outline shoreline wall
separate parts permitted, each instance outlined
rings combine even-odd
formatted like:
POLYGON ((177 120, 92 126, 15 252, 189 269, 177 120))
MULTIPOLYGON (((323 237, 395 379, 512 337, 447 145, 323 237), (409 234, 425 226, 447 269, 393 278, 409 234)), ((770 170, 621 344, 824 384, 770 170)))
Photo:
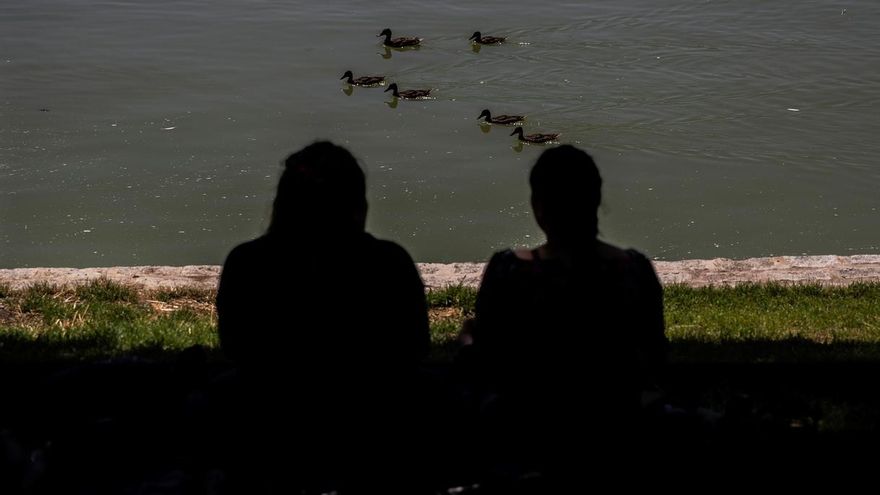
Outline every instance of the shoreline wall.
MULTIPOLYGON (((766 282, 843 285, 859 282, 880 282, 880 255, 864 255, 846 256, 827 255, 823 256, 783 256, 737 260, 721 258, 707 260, 653 261, 662 284, 683 284, 695 287, 714 285, 734 285, 742 283, 762 283, 766 282)), ((60 285, 79 284, 102 277, 147 289, 193 286, 201 288, 215 288, 220 270, 220 265, 191 265, 187 266, 153 266, 74 268, 30 268, 0 269, 0 284, 5 284, 15 289, 41 282, 60 285)), ((428 290, 452 285, 478 286, 485 263, 419 263, 419 269, 428 290)))

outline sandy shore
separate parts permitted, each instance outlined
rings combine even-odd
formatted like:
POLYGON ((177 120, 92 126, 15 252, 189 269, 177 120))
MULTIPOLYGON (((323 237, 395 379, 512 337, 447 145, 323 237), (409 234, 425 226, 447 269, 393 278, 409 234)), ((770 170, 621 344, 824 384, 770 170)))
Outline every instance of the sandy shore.
MULTIPOLYGON (((880 255, 866 255, 846 256, 827 255, 823 256, 785 256, 736 260, 722 258, 706 260, 662 261, 653 262, 663 284, 679 283, 692 286, 725 285, 753 282, 811 283, 838 285, 860 282, 880 282, 880 255)), ((152 266, 79 268, 32 268, 0 269, 0 283, 19 288, 38 282, 46 282, 60 285, 77 284, 101 277, 150 289, 162 287, 193 286, 204 288, 214 288, 221 268, 216 265, 190 265, 186 266, 152 266)), ((420 263, 419 268, 427 288, 437 288, 458 284, 475 286, 479 284, 484 263, 420 263)))

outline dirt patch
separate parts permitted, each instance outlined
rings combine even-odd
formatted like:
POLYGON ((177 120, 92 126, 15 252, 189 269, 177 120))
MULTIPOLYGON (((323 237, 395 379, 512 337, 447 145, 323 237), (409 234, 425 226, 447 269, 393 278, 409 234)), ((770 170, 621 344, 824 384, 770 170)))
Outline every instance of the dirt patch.
POLYGON ((429 317, 432 321, 444 319, 459 319, 463 317, 463 312, 461 308, 453 307, 439 307, 435 308, 430 308, 428 314, 429 312, 429 317))
POLYGON ((32 313, 24 313, 15 305, 11 305, 6 301, 0 300, 0 326, 7 327, 30 328, 35 328, 41 325, 43 320, 40 315, 32 313))
POLYGON ((216 309, 213 303, 191 299, 176 299, 169 301, 163 301, 152 299, 144 299, 145 303, 149 304, 153 311, 161 313, 179 311, 177 310, 186 309, 201 314, 206 314, 215 315, 216 309))
POLYGON ((14 321, 14 314, 8 309, 6 307, 2 301, 0 301, 0 325, 7 326, 11 326, 14 321))

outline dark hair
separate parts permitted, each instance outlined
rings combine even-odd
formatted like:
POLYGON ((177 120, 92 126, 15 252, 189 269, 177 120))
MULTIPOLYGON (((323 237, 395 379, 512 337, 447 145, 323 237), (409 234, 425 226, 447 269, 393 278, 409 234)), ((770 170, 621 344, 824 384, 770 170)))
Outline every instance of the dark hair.
POLYGON ((364 173, 351 153, 346 149, 327 141, 318 141, 289 156, 284 162, 285 169, 281 176, 273 206, 271 222, 268 230, 269 234, 288 236, 300 231, 331 233, 349 233, 353 231, 364 231, 363 218, 366 213, 366 186, 364 173))
POLYGON ((529 177, 533 204, 538 203, 543 211, 539 223, 548 235, 552 235, 572 238, 595 237, 598 233, 598 207, 601 201, 601 189, 602 181, 597 167, 591 156, 583 150, 570 145, 563 145, 543 151, 533 167, 529 177))

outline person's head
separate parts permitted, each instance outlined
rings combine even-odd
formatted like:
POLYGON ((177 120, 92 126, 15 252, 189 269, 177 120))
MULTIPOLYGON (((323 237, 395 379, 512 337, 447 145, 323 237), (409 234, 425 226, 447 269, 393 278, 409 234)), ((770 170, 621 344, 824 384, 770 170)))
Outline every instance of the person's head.
POLYGON ((544 150, 530 172, 531 202, 537 222, 550 241, 559 242, 579 242, 595 238, 598 233, 598 207, 601 201, 601 189, 602 181, 597 168, 591 156, 582 150, 570 145, 564 145, 544 150))
POLYGON ((286 237, 302 233, 336 237, 364 232, 367 209, 365 175, 352 154, 344 148, 325 141, 318 141, 290 155, 284 162, 285 169, 280 179, 273 207, 271 222, 268 230, 270 234, 286 237))

